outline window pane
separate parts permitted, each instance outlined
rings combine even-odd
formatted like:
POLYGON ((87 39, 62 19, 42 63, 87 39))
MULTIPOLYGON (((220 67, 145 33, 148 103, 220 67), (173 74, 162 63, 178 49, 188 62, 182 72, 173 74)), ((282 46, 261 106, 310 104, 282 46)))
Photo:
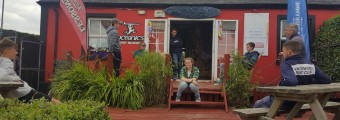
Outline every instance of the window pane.
POLYGON ((90 35, 100 35, 100 29, 101 25, 99 20, 90 20, 90 31, 89 29, 90 33, 89 31, 90 35))
POLYGON ((90 37, 89 40, 89 46, 90 46, 97 49, 98 48, 107 48, 108 46, 107 41, 105 37, 90 37))
POLYGON ((160 52, 164 52, 164 42, 165 32, 164 34, 165 26, 165 21, 152 21, 152 30, 151 34, 152 33, 150 37, 149 38, 149 50, 152 51, 160 52))
POLYGON ((100 33, 100 35, 107 35, 106 30, 107 27, 110 26, 110 20, 101 20, 100 33))

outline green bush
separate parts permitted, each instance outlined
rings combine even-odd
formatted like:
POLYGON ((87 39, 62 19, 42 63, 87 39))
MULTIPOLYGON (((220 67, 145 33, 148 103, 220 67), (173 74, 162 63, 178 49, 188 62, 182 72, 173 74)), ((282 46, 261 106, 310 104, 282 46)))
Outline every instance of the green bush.
POLYGON ((60 67, 54 76, 53 81, 51 85, 51 91, 54 97, 64 101, 67 100, 91 100, 95 101, 104 102, 112 106, 116 107, 134 109, 138 109, 142 108, 144 101, 144 85, 140 82, 139 77, 133 77, 138 75, 135 75, 131 72, 127 72, 127 77, 123 78, 109 77, 109 73, 105 69, 95 72, 90 69, 84 64, 75 61, 72 65, 64 67, 60 67))
POLYGON ((137 61, 134 66, 139 68, 139 73, 140 79, 145 89, 144 95, 145 99, 145 105, 148 106, 153 106, 168 102, 167 101, 167 98, 169 86, 169 81, 170 77, 172 74, 172 69, 171 64, 166 64, 165 61, 165 57, 158 53, 148 52, 146 52, 141 56, 136 57, 136 61, 137 61))
POLYGON ((230 64, 228 73, 229 77, 229 79, 224 81, 226 82, 226 84, 225 89, 227 93, 227 101, 228 105, 233 107, 240 108, 249 107, 250 105, 250 100, 251 94, 252 96, 251 90, 254 86, 254 85, 250 83, 250 70, 248 70, 242 62, 242 57, 236 52, 232 52, 231 57, 233 58, 233 62, 234 63, 230 64))
POLYGON ((340 45, 339 47, 340 41, 340 14, 332 18, 324 22, 324 23, 320 28, 317 35, 316 40, 313 44, 312 48, 318 66, 326 73, 332 77, 333 82, 340 82, 340 71, 339 73, 340 67, 339 69, 340 63, 340 45), (334 46, 337 45, 339 46, 334 46))
POLYGON ((85 100, 83 101, 70 101, 60 104, 55 104, 48 102, 45 100, 34 100, 31 104, 23 103, 15 99, 0 99, 0 119, 3 120, 51 120, 55 119, 64 120, 86 120, 84 119, 91 120, 109 120, 111 119, 107 112, 104 111, 106 104, 97 102, 85 100))

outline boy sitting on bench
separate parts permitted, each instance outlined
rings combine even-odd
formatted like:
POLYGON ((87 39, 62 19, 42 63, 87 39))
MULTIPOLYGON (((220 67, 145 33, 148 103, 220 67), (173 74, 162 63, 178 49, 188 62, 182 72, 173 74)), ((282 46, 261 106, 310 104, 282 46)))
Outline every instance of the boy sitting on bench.
MULTIPOLYGON (((302 48, 299 42, 297 41, 290 40, 283 44, 283 56, 285 61, 282 62, 280 66, 281 76, 282 74, 282 79, 279 84, 279 86, 294 86, 298 85, 317 84, 327 84, 331 83, 331 81, 330 77, 323 72, 317 67, 314 65, 307 62, 304 56, 301 55, 301 52, 302 48)), ((274 100, 274 96, 267 96, 262 99, 257 101, 254 105, 255 108, 270 108, 274 100)), ((294 106, 296 102, 288 101, 284 101, 284 102, 281 108, 283 110, 291 110, 294 106)))

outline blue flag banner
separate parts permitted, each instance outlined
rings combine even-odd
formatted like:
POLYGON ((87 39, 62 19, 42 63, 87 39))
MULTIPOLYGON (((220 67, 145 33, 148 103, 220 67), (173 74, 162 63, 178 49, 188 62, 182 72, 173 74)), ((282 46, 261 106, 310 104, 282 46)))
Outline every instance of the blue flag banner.
POLYGON ((307 6, 306 0, 288 0, 288 5, 287 22, 289 24, 294 24, 298 25, 298 30, 299 28, 298 34, 300 34, 304 40, 304 42, 306 49, 306 60, 309 61, 310 61, 310 51, 309 38, 308 31, 307 6))

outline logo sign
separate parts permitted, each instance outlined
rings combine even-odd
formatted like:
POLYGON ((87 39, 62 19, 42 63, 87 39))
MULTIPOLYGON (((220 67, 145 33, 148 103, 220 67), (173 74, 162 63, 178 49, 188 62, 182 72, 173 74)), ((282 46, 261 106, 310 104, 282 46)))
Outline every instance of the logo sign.
POLYGON ((60 6, 62 10, 66 15, 69 21, 71 22, 72 26, 76 33, 79 39, 84 50, 88 49, 87 48, 86 39, 86 12, 84 4, 82 0, 60 0, 60 6))
POLYGON ((155 10, 154 15, 154 17, 158 18, 162 18, 165 17, 165 12, 162 10, 155 10))
POLYGON ((126 27, 127 28, 124 32, 125 36, 120 36, 120 40, 127 41, 142 41, 144 40, 144 36, 130 36, 133 34, 137 33, 136 28, 135 30, 135 26, 139 26, 141 24, 137 23, 124 23, 124 24, 126 27))

